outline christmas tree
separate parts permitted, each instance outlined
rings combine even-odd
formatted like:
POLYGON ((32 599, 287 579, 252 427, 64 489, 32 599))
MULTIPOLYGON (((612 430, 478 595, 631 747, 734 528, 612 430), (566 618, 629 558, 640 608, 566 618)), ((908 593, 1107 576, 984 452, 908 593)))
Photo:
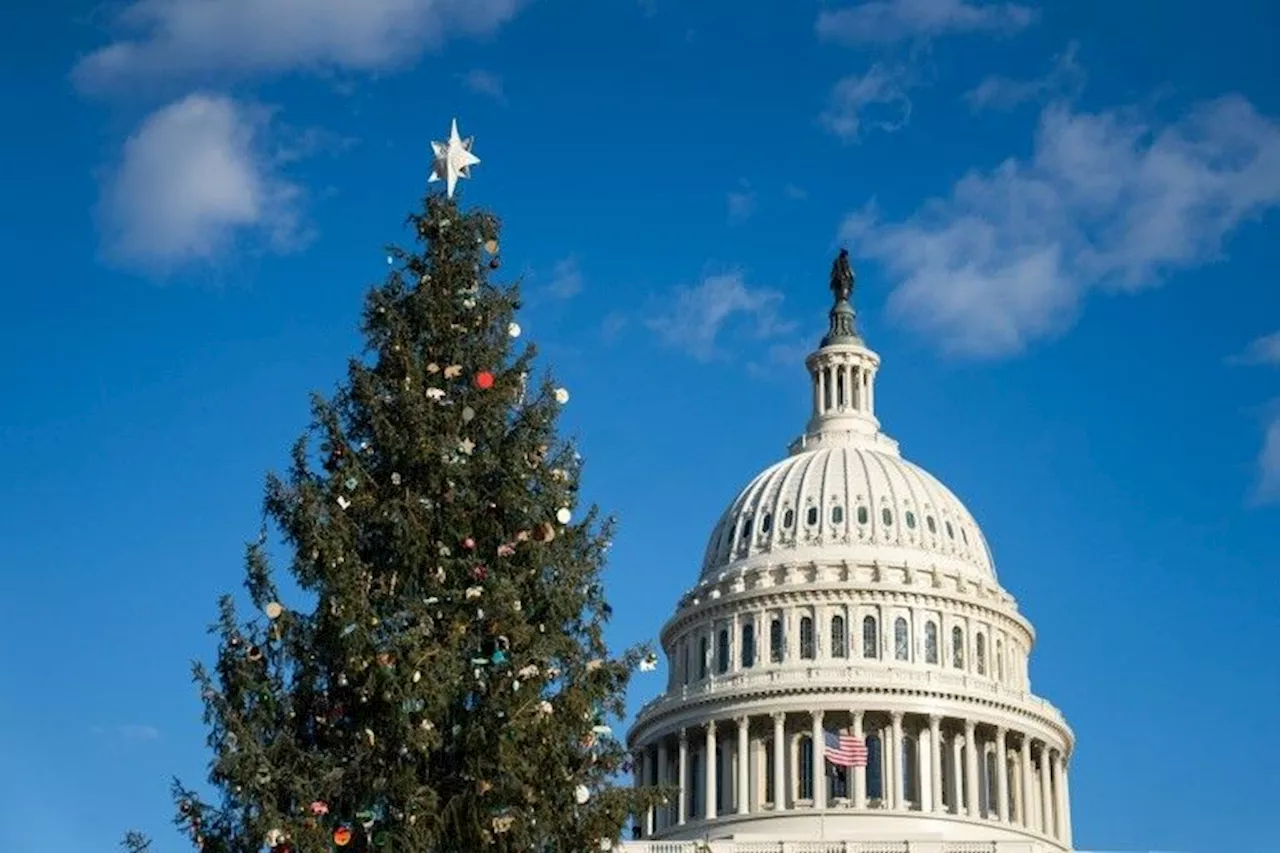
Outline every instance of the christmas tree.
POLYGON ((179 824, 203 853, 358 851, 466 853, 480 849, 588 853, 614 842, 629 817, 650 807, 664 792, 611 786, 612 774, 630 767, 608 723, 622 716, 624 691, 634 670, 651 668, 654 657, 641 647, 611 657, 602 635, 610 611, 599 582, 610 526, 577 504, 581 460, 555 427, 569 394, 550 380, 529 383, 535 350, 520 341, 518 288, 489 280, 499 265, 499 221, 486 211, 462 209, 453 197, 454 182, 477 162, 455 127, 450 142, 436 144, 436 177, 448 178, 448 191, 428 194, 420 211, 409 217, 417 248, 390 250, 391 273, 367 298, 362 325, 369 353, 350 362, 347 379, 332 398, 315 398, 313 427, 295 444, 288 475, 268 478, 265 509, 291 554, 289 571, 304 600, 291 602, 272 578, 266 532, 247 549, 247 590, 256 613, 243 619, 228 596, 222 602, 216 667, 195 666, 212 748, 211 799, 175 782, 179 824))

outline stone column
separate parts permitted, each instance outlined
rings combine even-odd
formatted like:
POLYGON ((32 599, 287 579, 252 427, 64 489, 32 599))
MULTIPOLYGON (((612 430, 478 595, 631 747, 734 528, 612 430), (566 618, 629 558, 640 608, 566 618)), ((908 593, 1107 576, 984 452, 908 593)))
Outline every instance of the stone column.
POLYGON ((704 819, 713 820, 717 815, 716 803, 717 759, 716 722, 712 720, 707 723, 704 754, 705 788, 704 819))
POLYGON ((1033 779, 1031 757, 1032 740, 1029 734, 1024 734, 1020 751, 1021 798, 1019 808, 1019 816, 1023 825, 1028 829, 1035 829, 1035 823, 1033 815, 1034 809, 1033 779))
MULTIPOLYGON (((864 765, 849 768, 851 778, 850 783, 852 789, 853 807, 859 809, 866 809, 866 766, 864 765)), ((865 743, 863 725, 863 712, 859 710, 852 710, 852 717, 853 724, 852 729, 853 736, 863 743, 865 750, 865 743)))
MULTIPOLYGON (((669 769, 665 737, 657 743, 657 780, 660 787, 667 783, 669 775, 669 769)), ((669 805, 659 812, 658 829, 668 828, 671 822, 671 815, 669 805)))
POLYGON ((688 737, 687 730, 683 728, 679 730, 678 743, 677 787, 679 792, 677 804, 677 825, 684 825, 687 820, 688 806, 689 802, 687 786, 688 778, 688 737))
POLYGON ((940 727, 941 718, 937 716, 929 716, 930 731, 931 775, 931 787, 932 811, 940 813, 943 809, 942 754, 941 731, 940 727))
POLYGON ((811 747, 811 780, 813 808, 818 809, 825 808, 826 804, 825 767, 825 744, 823 724, 824 712, 816 709, 812 714, 811 747))
POLYGON ((971 720, 966 720, 964 725, 966 789, 967 787, 966 810, 969 817, 974 818, 980 817, 980 800, 978 782, 978 765, 979 753, 976 735, 976 723, 971 720))
POLYGON ((1071 816, 1069 801, 1069 791, 1067 779, 1067 767, 1065 759, 1060 753, 1056 764, 1058 789, 1059 838, 1069 850, 1072 845, 1071 816))
POLYGON ((748 756, 749 748, 749 718, 744 716, 737 719, 737 770, 736 797, 737 814, 744 814, 748 813, 749 800, 748 796, 749 778, 748 756))
POLYGON ((1055 832, 1055 824, 1051 797, 1052 791, 1050 776, 1050 750, 1048 744, 1042 744, 1040 770, 1042 832, 1046 835, 1053 836, 1055 832))
POLYGON ((774 789, 773 806, 775 812, 785 810, 787 794, 785 783, 785 713, 774 713, 772 717, 774 726, 773 733, 773 750, 774 760, 773 765, 774 789))
POLYGON ((964 788, 963 779, 964 769, 961 752, 964 737, 958 733, 953 733, 951 739, 951 760, 953 797, 952 802, 953 814, 964 814, 964 788))
POLYGON ((1008 758, 1006 742, 1006 730, 1002 727, 998 727, 996 734, 996 782, 997 812, 1000 822, 1009 822, 1008 805, 1008 758))
POLYGON ((902 712, 894 711, 891 716, 892 724, 892 752, 888 763, 892 770, 891 776, 892 780, 891 808, 900 809, 904 807, 905 801, 905 768, 903 718, 902 712))
MULTIPOLYGON (((639 756, 638 768, 643 786, 649 786, 653 768, 653 763, 650 757, 649 747, 645 746, 639 756)), ((651 838, 654 832, 655 822, 655 808, 651 805, 646 808, 644 823, 644 838, 651 838)))

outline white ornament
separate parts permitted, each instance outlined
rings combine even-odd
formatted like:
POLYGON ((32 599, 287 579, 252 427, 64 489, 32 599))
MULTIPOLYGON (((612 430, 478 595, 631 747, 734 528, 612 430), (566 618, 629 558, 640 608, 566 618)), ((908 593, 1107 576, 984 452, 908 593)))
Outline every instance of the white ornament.
POLYGON ((563 405, 569 401, 570 395, 566 388, 559 388, 555 390, 554 395, 557 402, 563 405))
POLYGON ((587 803, 590 798, 590 790, 584 785, 579 784, 575 789, 575 800, 580 805, 587 803))
POLYGON ((445 142, 431 142, 435 160, 429 182, 446 180, 447 197, 452 198, 458 178, 470 178, 469 168, 482 162, 470 152, 475 138, 470 137, 463 141, 459 134, 456 119, 451 124, 450 138, 445 142))
POLYGON ((511 322, 508 327, 508 335, 512 338, 518 338, 521 333, 521 327, 516 322, 511 322))
POLYGON ((571 511, 566 507, 562 507, 557 512, 556 516, 558 521, 562 524, 568 524, 572 517, 571 511))
POLYGON ((639 669, 643 672, 650 672, 656 670, 658 661, 656 655, 650 653, 640 662, 639 669))

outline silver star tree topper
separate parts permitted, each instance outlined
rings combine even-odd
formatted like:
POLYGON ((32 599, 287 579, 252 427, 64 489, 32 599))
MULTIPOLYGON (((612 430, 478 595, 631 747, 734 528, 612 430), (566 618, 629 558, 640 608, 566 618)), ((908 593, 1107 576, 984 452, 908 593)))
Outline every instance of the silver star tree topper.
POLYGON ((469 137, 464 140, 460 137, 456 118, 452 122, 450 137, 446 142, 431 142, 434 156, 433 170, 429 178, 429 182, 446 181, 447 197, 452 198, 458 178, 470 178, 469 168, 480 163, 480 159, 471 153, 474 137, 469 137))

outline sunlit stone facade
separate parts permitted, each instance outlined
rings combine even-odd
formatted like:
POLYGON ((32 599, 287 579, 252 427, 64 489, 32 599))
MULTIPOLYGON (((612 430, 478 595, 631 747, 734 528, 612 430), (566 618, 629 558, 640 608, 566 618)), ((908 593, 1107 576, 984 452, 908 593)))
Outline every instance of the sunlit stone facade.
POLYGON ((879 358, 854 331, 852 307, 839 291, 834 270, 830 332, 806 362, 813 390, 811 419, 787 457, 750 480, 714 527, 696 586, 682 597, 660 636, 669 674, 665 692, 641 709, 627 739, 636 757, 635 784, 677 785, 681 795, 638 819, 640 838, 625 845, 633 853, 674 853, 698 843, 720 853, 1053 853, 1072 848, 1068 772, 1074 737, 1059 710, 1032 692, 1027 670, 1035 632, 998 580, 985 537, 964 505, 934 477, 901 457, 897 443, 881 432, 874 405, 879 358), (824 731, 847 731, 867 741, 869 766, 831 772, 823 758, 824 731))

